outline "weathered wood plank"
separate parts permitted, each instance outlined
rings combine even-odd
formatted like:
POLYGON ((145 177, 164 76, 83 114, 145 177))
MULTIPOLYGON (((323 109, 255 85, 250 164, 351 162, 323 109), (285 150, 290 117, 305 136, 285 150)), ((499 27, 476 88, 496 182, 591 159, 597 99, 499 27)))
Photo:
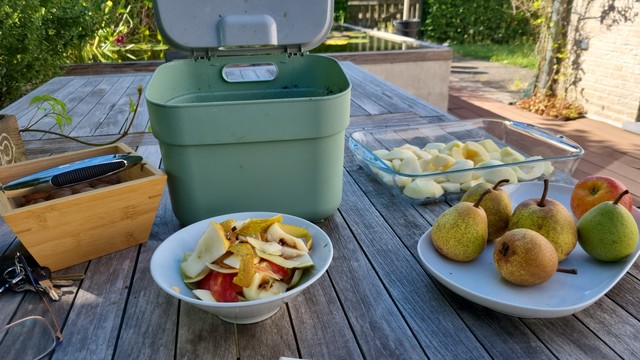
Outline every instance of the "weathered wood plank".
MULTIPOLYGON (((130 84, 130 85, 122 95, 115 103, 112 109, 100 124, 93 134, 98 135, 109 135, 121 133, 124 129, 125 124, 124 121, 129 114, 130 106, 130 100, 135 103, 138 96, 137 89, 139 86, 143 88, 148 82, 151 76, 149 75, 135 76, 130 84)), ((146 123, 146 119, 143 119, 145 112, 146 114, 146 102, 143 95, 140 101, 139 115, 144 115, 134 121, 134 125, 138 125, 136 130, 144 130, 144 127, 140 126, 140 122, 146 123), (142 110, 142 114, 140 114, 140 110, 142 110)))
MULTIPOLYGON (((595 358, 603 358, 608 355, 609 348, 613 350, 616 354, 626 359, 637 357, 637 349, 635 348, 640 340, 640 321, 634 317, 611 300, 611 296, 605 296, 596 303, 575 315, 578 319, 588 327, 590 331, 596 334, 598 339, 605 342, 608 348, 602 347, 608 351, 602 351, 602 356, 596 356, 597 352, 591 352, 587 355, 595 358)), ((579 347, 584 349, 584 343, 579 347)), ((595 338, 590 341, 598 342, 595 338)), ((636 286, 635 291, 639 290, 636 286)))
POLYGON ((59 77, 55 77, 39 87, 33 90, 24 96, 0 111, 0 113, 7 114, 17 114, 22 112, 29 107, 29 103, 33 97, 37 95, 41 95, 50 93, 54 93, 66 85, 74 79, 69 78, 59 77))
MULTIPOLYGON (((149 267, 151 258, 154 252, 163 240, 182 227, 173 216, 167 190, 165 188, 148 242, 141 246, 130 294, 125 311, 118 343, 115 355, 116 359, 150 358, 165 359, 173 358, 176 345, 176 325, 178 321, 179 301, 165 293, 155 283, 151 276, 149 267)), ((136 150, 147 162, 157 167, 160 167, 161 157, 158 146, 140 146, 136 150)))
MULTIPOLYGON (((105 92, 116 83, 112 79, 92 78, 86 78, 82 85, 75 89, 73 94, 67 97, 58 97, 59 94, 52 94, 56 97, 65 102, 68 106, 67 111, 73 120, 73 124, 64 128, 61 132, 54 119, 50 117, 42 120, 33 128, 65 133, 68 134, 95 104, 99 100, 93 100, 102 98, 105 92)), ((23 137, 27 140, 33 140, 54 138, 57 136, 41 133, 25 133, 23 137)), ((38 116, 42 116, 42 113, 38 113, 38 116)))
MULTIPOLYGON (((130 77, 115 77, 116 82, 104 95, 89 112, 85 116, 78 120, 74 120, 73 129, 67 133, 72 136, 84 136, 93 135, 97 129, 104 120, 110 111, 114 108, 117 101, 131 84, 135 77, 130 77)), ((128 103, 126 106, 128 110, 128 103)))
POLYGON ((362 208, 370 208, 369 199, 360 195, 355 182, 346 176, 344 198, 340 209, 360 245, 364 250, 369 260, 394 300, 409 325, 421 344, 427 344, 431 346, 423 349, 430 357, 479 358, 486 358, 486 353, 461 320, 439 294, 437 289, 421 267, 397 236, 378 212, 363 212, 362 208), (437 328, 437 332, 432 331, 437 328))
POLYGON ((132 247, 91 261, 84 280, 75 298, 74 304, 68 316, 64 333, 66 340, 63 346, 56 350, 53 359, 83 358, 104 359, 112 357, 120 328, 122 317, 126 304, 130 282, 137 257, 137 247, 132 247))
MULTIPOLYGON (((357 340, 361 344, 364 357, 373 358, 377 356, 384 358, 400 358, 420 348, 409 328, 402 318, 391 295, 385 287, 385 282, 390 280, 381 277, 376 268, 372 266, 368 258, 369 254, 364 253, 359 239, 345 225, 338 227, 339 233, 331 233, 330 237, 334 240, 334 259, 329 270, 333 283, 357 340), (373 314, 385 314, 390 317, 380 317, 373 314)), ((340 214, 350 214, 352 207, 367 208, 360 204, 354 203, 348 194, 352 188, 347 180, 347 188, 340 210, 340 214)), ((369 228, 370 233, 384 236, 373 228, 369 228)), ((385 251, 384 255, 393 254, 393 251, 385 251)), ((370 225, 367 220, 363 226, 370 225)), ((353 198, 360 198, 357 194, 353 198)), ((355 225, 350 223, 350 227, 355 225)))
POLYGON ((549 319, 523 319, 524 322, 536 335, 555 356, 565 359, 611 359, 619 357, 609 348, 588 328, 583 325, 573 316, 549 319))
MULTIPOLYGON (((334 281, 339 281, 345 276, 340 274, 333 278, 334 268, 330 267, 329 272, 316 283, 308 288, 290 303, 289 307, 293 324, 296 331, 296 336, 301 358, 310 359, 359 359, 363 356, 353 333, 347 317, 332 285, 334 281)), ((318 225, 328 234, 334 244, 343 239, 340 234, 349 234, 347 223, 337 214, 318 225)))

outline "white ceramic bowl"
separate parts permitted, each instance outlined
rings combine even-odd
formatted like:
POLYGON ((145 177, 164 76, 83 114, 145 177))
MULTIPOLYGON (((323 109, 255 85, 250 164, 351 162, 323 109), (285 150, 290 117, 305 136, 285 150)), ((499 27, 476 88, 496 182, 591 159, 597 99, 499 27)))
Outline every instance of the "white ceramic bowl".
POLYGON ((290 300, 316 281, 325 273, 331 262, 333 254, 332 244, 325 232, 312 223, 300 218, 283 214, 283 223, 295 225, 307 229, 312 237, 313 243, 310 255, 314 262, 314 267, 307 269, 297 286, 280 295, 269 298, 244 302, 228 303, 215 303, 203 301, 197 298, 181 279, 180 262, 184 253, 193 251, 206 228, 211 221, 221 222, 229 218, 240 220, 248 218, 266 218, 274 216, 278 213, 264 212, 245 212, 219 216, 197 222, 180 230, 169 237, 157 248, 152 257, 150 265, 151 274, 158 286, 173 297, 216 315, 222 319, 231 323, 248 324, 264 320, 275 314, 281 306, 290 300))

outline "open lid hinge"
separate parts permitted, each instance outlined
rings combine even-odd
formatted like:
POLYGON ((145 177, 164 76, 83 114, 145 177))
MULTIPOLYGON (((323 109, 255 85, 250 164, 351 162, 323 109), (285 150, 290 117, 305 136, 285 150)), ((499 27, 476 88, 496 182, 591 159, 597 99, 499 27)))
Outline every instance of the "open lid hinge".
POLYGON ((207 49, 203 50, 193 49, 191 53, 192 56, 194 60, 203 59, 210 59, 212 56, 211 50, 209 49, 207 49))
POLYGON ((286 53, 291 56, 291 55, 295 55, 302 56, 303 54, 302 45, 298 44, 293 44, 295 45, 287 45, 286 48, 286 53))

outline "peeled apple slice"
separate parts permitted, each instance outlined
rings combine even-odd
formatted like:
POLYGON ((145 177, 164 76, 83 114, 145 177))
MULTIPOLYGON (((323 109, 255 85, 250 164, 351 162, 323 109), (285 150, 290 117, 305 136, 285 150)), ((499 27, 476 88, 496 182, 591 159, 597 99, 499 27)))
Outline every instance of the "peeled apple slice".
POLYGON ((462 148, 462 153, 465 159, 471 160, 476 164, 481 163, 490 159, 488 152, 482 146, 477 143, 469 141, 464 144, 462 148))
POLYGON ((415 180, 408 185, 403 189, 403 193, 407 196, 414 199, 433 198, 438 197, 444 194, 444 190, 441 185, 434 181, 430 179, 426 178, 420 178, 415 180))
POLYGON ((507 163, 520 162, 525 160, 525 157, 515 150, 510 147, 505 147, 500 150, 500 154, 502 158, 501 160, 503 163, 507 163))
POLYGON ((275 296, 284 293, 287 288, 287 284, 281 281, 275 280, 260 272, 256 272, 253 276, 250 286, 243 288, 243 295, 249 300, 256 300, 275 296))
MULTIPOLYGON (((513 168, 513 169, 517 176, 519 181, 528 181, 537 178, 542 175, 545 169, 545 162, 536 162, 538 163, 524 164, 513 168)), ((525 159, 525 161, 543 159, 539 156, 536 156, 525 159)))
POLYGON ((422 170, 420 166, 419 161, 417 158, 406 158, 400 165, 398 171, 405 174, 421 174, 422 170))
POLYGON ((495 184, 499 181, 503 179, 508 179, 510 183, 517 183, 518 179, 515 173, 511 168, 505 167, 494 168, 490 169, 482 170, 479 168, 485 167, 504 164, 500 161, 494 160, 488 160, 477 165, 478 172, 483 178, 487 183, 495 184))
POLYGON ((448 155, 442 154, 438 154, 430 159, 430 163, 431 167, 437 170, 445 170, 449 168, 455 161, 456 160, 452 157, 448 155))
POLYGON ((484 139, 480 141, 478 141, 478 144, 482 146, 488 153, 497 152, 501 151, 499 147, 493 140, 489 139, 484 139))
POLYGON ((395 184, 400 187, 403 188, 411 183, 412 179, 413 178, 401 176, 395 176, 394 179, 395 184))
POLYGON ((452 149, 458 147, 456 148, 460 148, 464 145, 461 141, 457 140, 453 140, 445 145, 440 151, 441 153, 450 154, 452 149))
POLYGON ((215 222, 211 222, 196 246, 195 251, 191 254, 187 260, 181 263, 181 268, 184 274, 189 278, 193 278, 208 267, 206 265, 212 262, 222 255, 228 250, 230 243, 226 238, 224 229, 221 225, 215 222))
MULTIPOLYGON (((456 173, 446 174, 448 181, 451 182, 460 184, 471 180, 473 171, 466 171, 464 172, 460 172, 456 173)), ((464 159, 462 160, 458 160, 447 170, 450 171, 468 169, 474 168, 474 162, 471 160, 464 159)))
POLYGON ((396 148, 379 157, 382 159, 387 160, 392 160, 397 159, 404 160, 408 158, 417 158, 415 154, 409 150, 405 149, 396 148))
POLYGON ((435 150, 439 152, 440 151, 447 145, 443 143, 427 143, 423 148, 423 150, 435 150))

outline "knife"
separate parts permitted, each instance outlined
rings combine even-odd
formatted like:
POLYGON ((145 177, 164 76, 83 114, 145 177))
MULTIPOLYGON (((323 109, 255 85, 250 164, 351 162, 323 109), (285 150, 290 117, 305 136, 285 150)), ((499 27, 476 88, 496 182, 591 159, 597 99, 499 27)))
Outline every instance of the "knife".
POLYGON ((111 154, 86 159, 63 165, 52 168, 12 181, 1 187, 2 191, 9 197, 21 196, 32 193, 42 191, 47 191, 97 179, 117 173, 126 169, 138 163, 142 162, 143 158, 141 156, 128 154, 111 154))

